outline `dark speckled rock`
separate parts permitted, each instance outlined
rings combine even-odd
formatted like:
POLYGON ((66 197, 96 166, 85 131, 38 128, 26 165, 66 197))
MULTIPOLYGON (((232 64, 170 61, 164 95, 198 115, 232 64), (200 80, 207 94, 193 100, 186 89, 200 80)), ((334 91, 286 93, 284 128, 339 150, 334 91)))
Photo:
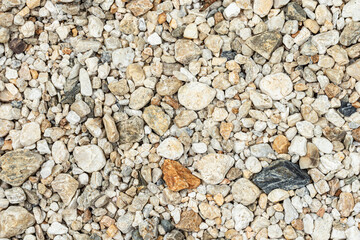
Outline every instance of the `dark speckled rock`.
POLYGON ((164 240, 181 240, 185 239, 185 237, 183 233, 178 230, 173 230, 172 232, 165 235, 164 240))
POLYGON ((310 183, 310 177, 305 171, 301 170, 299 166, 289 161, 284 160, 280 160, 274 162, 253 177, 252 181, 267 194, 273 190, 278 188, 286 190, 292 190, 300 188, 305 186, 310 183))
POLYGON ((162 227, 163 227, 166 232, 169 232, 174 229, 174 225, 168 220, 162 219, 161 222, 162 227))
POLYGON ((233 60, 237 54, 236 52, 232 51, 224 51, 221 53, 221 57, 223 57, 227 58, 228 61, 233 60))
POLYGON ((339 108, 339 112, 345 116, 348 117, 352 115, 352 114, 356 112, 356 108, 352 106, 352 104, 348 102, 341 102, 341 107, 339 108))
POLYGON ((288 4, 287 5, 285 8, 285 13, 287 18, 291 20, 305 21, 306 19, 306 13, 303 9, 299 4, 295 2, 292 2, 288 4))

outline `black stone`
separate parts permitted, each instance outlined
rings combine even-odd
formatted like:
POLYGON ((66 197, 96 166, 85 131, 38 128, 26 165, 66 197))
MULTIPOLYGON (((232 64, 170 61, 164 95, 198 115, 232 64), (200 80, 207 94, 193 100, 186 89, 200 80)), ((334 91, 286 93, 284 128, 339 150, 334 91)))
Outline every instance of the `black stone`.
POLYGON ((352 106, 352 104, 348 102, 341 102, 341 107, 339 108, 339 112, 345 116, 348 117, 352 115, 352 114, 356 112, 356 108, 352 106))
POLYGON ((174 229, 174 225, 168 220, 162 219, 161 222, 162 227, 164 228, 165 232, 169 232, 173 230, 174 229))
POLYGON ((273 162, 267 167, 253 177, 252 181, 267 194, 273 190, 278 188, 286 190, 292 190, 300 188, 305 186, 310 183, 310 176, 305 171, 300 169, 298 165, 286 160, 279 160, 273 162))
POLYGON ((233 60, 237 54, 236 52, 230 51, 224 51, 221 53, 221 57, 226 57, 228 61, 233 60))
POLYGON ((25 50, 27 46, 27 45, 24 41, 17 38, 14 39, 9 42, 9 47, 14 53, 19 54, 25 51, 25 50))

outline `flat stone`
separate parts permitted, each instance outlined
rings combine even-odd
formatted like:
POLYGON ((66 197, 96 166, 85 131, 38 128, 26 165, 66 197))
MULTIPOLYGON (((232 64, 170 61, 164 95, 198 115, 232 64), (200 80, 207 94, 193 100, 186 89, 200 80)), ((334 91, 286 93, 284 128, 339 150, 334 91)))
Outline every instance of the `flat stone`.
POLYGON ((231 157, 227 155, 211 153, 203 157, 198 161, 195 164, 195 168, 197 168, 201 175, 202 180, 209 184, 217 184, 221 182, 224 178, 226 174, 233 165, 235 160, 231 157))
POLYGON ((266 16, 269 12, 273 5, 273 0, 254 0, 253 10, 255 14, 260 15, 258 16, 262 17, 266 16))
POLYGON ((168 96, 175 94, 182 85, 183 84, 182 81, 181 81, 174 77, 168 77, 170 78, 161 79, 156 85, 156 91, 159 95, 163 96, 170 95, 168 96))
POLYGON ((241 178, 235 182, 232 187, 231 192, 233 196, 235 201, 240 203, 246 206, 251 204, 255 202, 260 195, 261 192, 259 188, 249 180, 244 178, 241 178))
POLYGON ((160 143, 156 150, 158 155, 172 160, 176 160, 180 158, 184 152, 184 150, 183 146, 179 140, 173 137, 169 137, 160 143))
POLYGON ((175 191, 179 191, 185 189, 192 189, 197 188, 200 184, 201 183, 200 179, 192 175, 191 171, 181 165, 179 162, 171 160, 165 159, 163 166, 162 164, 163 177, 170 190, 175 191))
POLYGON ((342 32, 340 36, 340 43, 345 46, 349 46, 356 43, 360 37, 360 22, 351 21, 350 23, 346 25, 342 32))
POLYGON ((187 64, 189 63, 200 56, 201 52, 200 48, 192 41, 190 40, 180 39, 182 40, 177 40, 175 43, 175 59, 179 62, 183 64, 187 64))
POLYGON ((282 201, 286 199, 287 198, 289 198, 289 194, 286 190, 280 189, 275 189, 271 191, 268 195, 268 199, 272 202, 274 203, 282 201))
POLYGON ((267 31, 251 37, 247 39, 245 43, 253 50, 258 53, 265 58, 268 59, 270 58, 273 51, 278 48, 282 42, 282 36, 279 32, 271 31, 267 31))
POLYGON ((153 6, 153 4, 148 0, 133 0, 128 4, 127 3, 126 8, 130 10, 133 14, 136 17, 140 16, 148 12, 153 6))
POLYGON ((287 4, 285 8, 285 14, 287 18, 291 20, 304 21, 306 20, 306 13, 303 9, 299 4, 295 2, 290 2, 292 3, 287 4))
POLYGON ((341 192, 339 200, 337 204, 337 209, 340 213, 342 217, 346 217, 350 216, 350 215, 353 210, 355 203, 354 204, 354 199, 352 193, 346 192, 341 192))
POLYGON ((13 186, 19 186, 23 183, 34 173, 39 169, 44 160, 40 154, 34 153, 28 150, 16 150, 5 153, 0 159, 1 167, 2 171, 0 173, 0 179, 5 182, 13 186))
POLYGON ((320 162, 320 155, 319 150, 316 146, 315 144, 308 142, 307 145, 307 152, 306 156, 300 158, 299 163, 300 168, 303 169, 314 168, 318 167, 318 166, 320 162))
POLYGON ((250 149, 252 155, 259 158, 266 158, 270 155, 274 154, 274 152, 272 148, 271 148, 269 144, 258 144, 251 146, 250 149))
POLYGON ((135 86, 142 86, 144 83, 145 77, 146 77, 143 69, 141 65, 136 63, 128 65, 126 70, 126 74, 129 79, 132 79, 135 84, 135 86))
POLYGON ((75 147, 73 154, 75 159, 76 164, 83 170, 86 172, 90 173, 95 172, 100 170, 105 166, 106 160, 104 154, 102 150, 99 146, 95 145, 84 145, 86 146, 81 146, 75 147))
POLYGON ((11 206, 4 211, 0 212, 0 237, 3 238, 10 238, 23 233, 31 226, 35 224, 35 217, 24 208, 19 206, 11 206))
POLYGON ((184 240, 185 238, 184 234, 180 231, 175 229, 176 230, 174 230, 169 233, 168 233, 164 236, 164 240, 184 240))
POLYGON ((214 98, 216 94, 216 90, 203 83, 197 82, 191 82, 187 84, 186 84, 179 89, 178 94, 178 98, 180 103, 188 109, 197 111, 206 108, 211 102, 214 98))
POLYGON ((281 73, 277 73, 275 74, 269 75, 261 79, 259 86, 262 92, 263 92, 269 96, 274 100, 280 100, 288 95, 292 92, 293 88, 293 84, 290 78, 287 74, 281 73))
POLYGON ((323 137, 316 137, 312 139, 312 141, 317 147, 321 152, 326 153, 331 153, 333 149, 333 144, 327 139, 323 137))
POLYGON ((120 143, 131 143, 140 141, 144 136, 144 121, 139 117, 133 116, 131 118, 121 122, 118 125, 119 133, 119 137, 120 143))
POLYGON ((54 191, 58 193, 62 200, 65 205, 68 205, 72 199, 79 185, 78 181, 74 179, 71 175, 62 173, 57 176, 51 184, 52 187, 54 191))
POLYGON ((187 126, 197 118, 197 113, 191 110, 183 110, 177 115, 176 116, 174 120, 175 124, 180 128, 187 126))
POLYGON ((279 160, 271 163, 268 167, 264 168, 261 172, 254 175, 252 181, 267 194, 273 190, 277 188, 287 190, 292 190, 300 188, 305 186, 310 183, 310 177, 305 171, 301 170, 299 166, 289 161, 283 160, 279 160))
POLYGON ((124 95, 129 92, 129 88, 126 79, 122 79, 116 82, 111 82, 108 86, 109 90, 115 95, 121 96, 124 95))
POLYGON ((149 126, 151 128, 159 135, 162 136, 168 130, 170 123, 170 117, 166 114, 165 114, 161 108, 157 106, 152 105, 150 106, 145 108, 145 109, 142 116, 144 120, 149 126))
POLYGON ((140 87, 134 91, 131 95, 130 98, 129 107, 133 109, 138 110, 142 108, 148 103, 149 103, 151 99, 153 96, 153 92, 151 89, 143 87, 140 87))
POLYGON ((9 202, 11 204, 17 204, 25 202, 26 198, 26 197, 25 193, 23 189, 19 187, 13 187, 9 189, 7 189, 5 190, 5 194, 6 198, 9 202))
POLYGON ((15 54, 19 54, 25 51, 25 50, 27 46, 27 44, 22 40, 15 38, 16 39, 12 39, 9 43, 9 47, 15 54))
POLYGON ((181 230, 189 232, 196 232, 200 231, 200 229, 199 227, 202 221, 201 217, 198 214, 191 210, 187 211, 183 211, 181 214, 181 218, 179 223, 175 225, 175 227, 181 230))
POLYGON ((28 146, 33 144, 37 142, 37 141, 41 139, 41 135, 40 126, 38 123, 34 122, 30 122, 23 125, 23 127, 21 131, 20 139, 20 143, 24 146, 28 146))
POLYGON ((117 142, 119 139, 119 133, 115 123, 115 121, 111 116, 110 114, 105 114, 103 118, 103 122, 105 129, 107 138, 109 141, 110 142, 117 142))

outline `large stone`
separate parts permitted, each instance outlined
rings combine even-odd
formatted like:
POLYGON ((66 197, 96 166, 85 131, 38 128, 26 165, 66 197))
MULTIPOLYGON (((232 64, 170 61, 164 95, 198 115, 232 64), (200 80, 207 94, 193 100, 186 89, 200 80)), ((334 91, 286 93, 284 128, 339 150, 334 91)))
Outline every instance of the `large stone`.
POLYGON ((202 180, 209 184, 217 184, 221 182, 224 178, 226 174, 233 165, 235 160, 231 157, 227 155, 211 153, 203 157, 198 161, 195 164, 195 166, 201 174, 201 176, 202 180))
POLYGON ((24 208, 19 206, 11 206, 4 211, 0 212, 0 237, 3 238, 10 238, 23 233, 26 229, 35 224, 35 217, 24 208))
POLYGON ((148 0, 132 0, 126 7, 132 12, 135 17, 140 16, 144 14, 150 10, 153 6, 152 2, 148 0))
POLYGON ((231 192, 234 198, 234 200, 246 206, 251 204, 254 203, 259 196, 261 192, 259 188, 249 180, 244 178, 242 178, 238 180, 233 184, 231 192))
POLYGON ((232 210, 232 216, 235 222, 235 229, 238 231, 240 231, 245 228, 249 226, 250 222, 252 222, 254 217, 254 214, 245 206, 241 204, 237 204, 232 210))
POLYGON ((119 95, 120 96, 124 95, 129 92, 129 88, 126 79, 123 79, 116 82, 111 82, 108 86, 109 90, 115 95, 119 95))
POLYGON ((280 161, 275 161, 265 168, 259 173, 258 173, 253 177, 252 181, 267 194, 273 190, 278 188, 286 190, 292 190, 303 187, 310 183, 310 178, 308 174, 304 171, 300 169, 298 165, 286 160, 278 160, 280 161))
POLYGON ((176 223, 176 228, 180 229, 184 231, 193 232, 197 232, 201 229, 199 227, 202 221, 201 217, 195 212, 191 210, 187 211, 183 211, 181 214, 181 218, 179 223, 177 225, 176 223))
POLYGON ((360 22, 355 22, 353 21, 348 24, 345 27, 340 36, 340 43, 345 46, 350 46, 351 44, 355 44, 360 37, 360 22))
POLYGON ((193 189, 199 186, 201 182, 200 179, 192 175, 191 171, 184 167, 178 162, 177 161, 169 160, 165 159, 164 163, 162 166, 163 175, 164 180, 168 186, 169 189, 173 191, 179 191, 185 189, 193 189))
POLYGON ((104 154, 102 150, 99 146, 95 145, 85 145, 87 146, 83 146, 75 147, 73 154, 75 159, 76 164, 83 170, 86 172, 90 173, 101 170, 105 165, 106 161, 104 154))
POLYGON ((360 21, 360 0, 350 0, 343 8, 342 13, 342 17, 346 18, 347 17, 351 17, 353 21, 360 21))
POLYGON ((58 193, 65 205, 69 204, 77 189, 79 185, 78 181, 68 174, 60 173, 54 180, 51 184, 52 187, 54 191, 58 193))
POLYGON ((201 52, 200 48, 192 41, 190 40, 181 39, 175 42, 175 59, 179 62, 183 64, 187 64, 189 63, 200 56, 201 52))
POLYGON ((40 154, 34 153, 28 150, 16 150, 14 151, 8 152, 2 156, 1 156, 0 160, 2 172, 1 170, 0 175, 0 179, 5 182, 13 186, 20 186, 24 182, 34 173, 39 169, 44 160, 40 154))
POLYGON ((144 120, 149 126, 151 128, 159 135, 162 136, 168 130, 170 123, 170 117, 166 114, 164 112, 161 108, 157 106, 152 105, 150 106, 145 108, 145 109, 142 116, 144 120))
POLYGON ((245 43, 252 49, 258 53, 265 58, 268 59, 270 58, 272 53, 282 42, 282 36, 279 32, 271 31, 267 31, 251 37, 247 39, 245 43))
POLYGON ((160 143, 160 144, 157 148, 157 153, 158 155, 172 160, 176 160, 180 158, 184 152, 184 149, 180 141, 177 139, 173 137, 169 137, 160 143))
POLYGON ((199 110, 203 109, 209 105, 214 98, 216 94, 216 90, 207 85, 203 83, 197 82, 191 82, 181 87, 180 88, 178 92, 178 98, 180 103, 188 109, 193 110, 199 110))
POLYGON ((335 45, 339 42, 340 37, 339 36, 339 32, 335 30, 332 30, 330 31, 318 34, 312 37, 311 42, 315 45, 318 50, 319 54, 325 54, 328 47, 335 45))
POLYGON ((292 92, 293 88, 293 84, 290 78, 287 74, 283 73, 275 73, 277 74, 272 74, 265 77, 260 80, 259 86, 262 92, 263 92, 269 96, 274 100, 280 100, 288 95, 292 92))
POLYGON ((144 124, 143 120, 139 117, 135 116, 131 117, 131 118, 119 123, 118 126, 120 138, 120 143, 131 143, 140 141, 144 136, 144 124))

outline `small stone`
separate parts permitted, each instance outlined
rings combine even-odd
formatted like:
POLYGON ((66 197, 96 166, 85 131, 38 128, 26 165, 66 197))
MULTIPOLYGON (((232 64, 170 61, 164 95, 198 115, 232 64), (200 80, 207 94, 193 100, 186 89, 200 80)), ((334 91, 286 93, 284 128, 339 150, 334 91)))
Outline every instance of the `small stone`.
POLYGON ((326 94, 329 98, 333 98, 335 97, 340 93, 341 89, 336 85, 332 83, 328 84, 325 88, 325 92, 326 94))
POLYGON ((54 191, 58 193, 65 205, 68 205, 75 194, 76 191, 79 185, 78 181, 68 174, 64 174, 62 173, 57 176, 51 184, 52 187, 54 191))
POLYGON ((197 113, 191 110, 184 110, 180 112, 181 113, 177 115, 174 120, 175 124, 180 128, 187 126, 197 118, 197 113))
POLYGON ((33 22, 31 21, 27 21, 26 23, 21 26, 19 30, 23 34, 25 38, 32 37, 35 33, 35 26, 33 22))
POLYGON ((314 125, 311 123, 307 121, 301 121, 296 123, 296 127, 300 135, 301 135, 306 138, 312 138, 314 135, 314 125))
POLYGON ((31 145, 35 143, 39 140, 41 139, 41 135, 40 126, 39 124, 35 122, 31 122, 31 123, 24 124, 22 129, 21 132, 20 138, 20 142, 23 146, 27 146, 31 145))
POLYGON ((106 160, 103 152, 101 148, 96 145, 85 145, 87 146, 83 146, 75 147, 73 154, 75 159, 76 164, 83 170, 86 172, 90 173, 95 172, 100 170, 105 166, 106 160))
POLYGON ((233 129, 233 125, 232 123, 228 123, 222 122, 220 126, 220 135, 226 140, 228 140, 230 137, 231 132, 233 129))
MULTIPOLYGON (((144 84, 145 76, 145 74, 140 64, 134 63, 135 64, 130 64, 128 67, 127 65, 126 74, 129 79, 132 79, 135 84, 135 86, 140 86, 144 84)), ((127 85, 126 81, 125 84, 127 85)))
POLYGON ((200 184, 201 183, 200 179, 191 174, 190 170, 184 167, 179 163, 175 161, 166 159, 163 164, 161 168, 162 172, 163 170, 164 177, 163 177, 170 190, 175 191, 179 191, 185 189, 190 189, 197 188, 200 184))
POLYGON ((247 207, 241 204, 236 204, 234 208, 232 210, 232 216, 235 222, 235 229, 238 231, 240 231, 250 225, 248 224, 253 221, 254 215, 247 207))
POLYGON ((356 112, 356 108, 352 106, 352 104, 348 102, 343 102, 342 100, 341 105, 340 109, 339 107, 339 112, 345 116, 348 117, 352 115, 352 114, 356 112))
POLYGON ((306 13, 303 9, 299 4, 295 2, 290 2, 292 3, 287 4, 285 8, 285 13, 287 18, 291 20, 304 21, 306 20, 306 13))
POLYGON ((92 87, 88 72, 85 69, 81 68, 79 74, 79 78, 81 90, 80 90, 82 95, 85 96, 91 96, 92 94, 92 87))
POLYGON ((268 195, 268 199, 272 202, 274 203, 279 202, 285 200, 287 198, 289 198, 289 193, 286 191, 282 189, 276 189, 272 190, 268 195))
POLYGON ((331 109, 325 114, 326 119, 337 127, 342 127, 344 125, 345 121, 336 111, 337 110, 331 109))
POLYGON ((211 102, 214 98, 216 94, 216 90, 203 83, 197 82, 191 82, 187 84, 186 84, 179 89, 178 94, 178 98, 180 103, 188 109, 197 111, 206 108, 211 102))
POLYGON ((300 168, 303 169, 314 168, 318 167, 318 166, 320 162, 320 154, 318 149, 315 144, 309 142, 308 144, 307 142, 307 152, 306 156, 300 158, 299 163, 300 168))
POLYGON ((33 9, 39 6, 40 6, 40 0, 26 0, 26 4, 29 9, 33 9))
POLYGON ((290 143, 287 138, 283 135, 280 135, 276 137, 272 145, 273 148, 277 153, 282 154, 287 153, 290 145, 290 143))
POLYGON ((162 39, 161 38, 157 33, 155 33, 151 34, 149 37, 148 35, 147 41, 150 45, 154 46, 159 45, 162 43, 162 39))
POLYGON ((5 182, 13 186, 19 186, 23 183, 34 173, 39 169, 44 160, 40 154, 34 153, 28 150, 17 150, 11 151, 6 153, 0 157, 1 168, 2 170, 0 173, 0 179, 5 182))
POLYGON ((138 110, 142 108, 148 103, 149 103, 151 99, 153 96, 153 92, 151 89, 143 87, 140 87, 133 92, 130 97, 129 107, 133 109, 138 110))
POLYGON ((9 189, 7 189, 5 190, 5 194, 6 198, 9 202, 11 204, 17 204, 22 203, 26 200, 26 196, 23 190, 19 187, 13 187, 9 189))
POLYGON ((360 23, 358 22, 351 21, 350 23, 346 25, 340 36, 340 43, 345 46, 349 46, 356 43, 360 37, 360 23))
POLYGON ((192 41, 190 40, 180 39, 182 40, 177 40, 175 43, 175 59, 179 62, 183 64, 187 64, 189 63, 200 56, 201 52, 200 48, 192 41))
POLYGON ((111 114, 105 114, 103 118, 103 121, 106 133, 107 138, 109 141, 110 142, 117 142, 119 139, 119 133, 114 120, 110 115, 111 114))
POLYGON ((279 160, 280 161, 275 161, 265 168, 259 173, 255 174, 252 181, 266 193, 268 194, 273 190, 278 188, 286 190, 291 190, 303 187, 310 183, 310 178, 308 174, 299 168, 299 166, 289 161, 279 160))
POLYGON ((164 228, 165 232, 170 232, 174 229, 174 225, 171 223, 171 221, 163 219, 161 221, 161 226, 164 228))
POLYGON ((192 39, 196 39, 198 38, 198 34, 197 25, 194 23, 190 23, 192 24, 187 25, 183 34, 184 38, 192 39))
POLYGON ((258 144, 251 146, 250 149, 252 155, 258 158, 266 158, 270 155, 274 154, 274 152, 272 148, 271 148, 269 144, 258 144))
POLYGON ((54 162, 58 164, 61 164, 65 162, 69 159, 69 153, 66 147, 66 146, 63 141, 56 141, 52 146, 51 151, 53 158, 54 162))
POLYGON ((264 94, 261 94, 255 91, 251 91, 250 94, 250 99, 256 108, 260 109, 264 109, 271 108, 273 104, 272 99, 268 96, 264 94))
POLYGON ((260 15, 258 16, 262 17, 266 16, 269 12, 273 5, 273 0, 254 0, 253 10, 255 14, 260 15))
POLYGON ((346 135, 346 131, 342 130, 342 129, 337 127, 331 128, 327 126, 323 129, 323 135, 331 141, 343 141, 346 135))
POLYGON ((220 50, 223 44, 223 40, 220 36, 216 35, 209 35, 205 40, 204 42, 206 47, 214 53, 218 53, 220 50))
POLYGON ((112 56, 112 60, 114 65, 118 68, 124 68, 129 66, 133 61, 135 57, 135 53, 133 49, 129 47, 125 48, 123 48, 113 51, 112 56))
POLYGON ((7 43, 10 38, 10 32, 8 28, 2 27, 0 25, 0 43, 7 43))
POLYGON ((293 84, 289 76, 283 73, 277 73, 275 74, 269 75, 261 79, 259 86, 262 92, 263 92, 269 96, 274 100, 280 100, 288 95, 292 92, 293 88, 293 84))
POLYGON ((351 17, 353 21, 360 21, 360 1, 358 0, 350 0, 343 8, 342 13, 342 17, 346 18, 347 17, 351 17))
POLYGON ((354 199, 352 194, 347 192, 342 192, 340 195, 340 196, 339 200, 337 204, 337 208, 339 211, 342 217, 349 217, 354 208, 354 199))
POLYGON ((235 201, 240 203, 246 206, 251 204, 255 202, 259 196, 261 192, 259 188, 249 180, 244 178, 241 178, 234 183, 232 187, 231 192, 233 196, 235 201))
POLYGON ((203 218, 208 219, 214 219, 220 217, 221 217, 221 213, 220 209, 216 206, 211 205, 205 202, 201 202, 203 203, 200 203, 199 208, 200 212, 203 217, 203 218))
POLYGON ((64 225, 58 222, 53 222, 49 228, 48 227, 47 232, 48 234, 57 235, 62 235, 67 233, 68 232, 68 228, 64 225))
POLYGON ((292 139, 291 144, 289 148, 289 150, 288 148, 290 154, 296 154, 300 156, 305 156, 306 154, 306 145, 307 141, 306 138, 299 136, 295 136, 293 140, 292 139))
POLYGON ((163 112, 161 108, 157 106, 152 105, 150 106, 145 108, 145 109, 142 116, 144 120, 149 126, 151 128, 158 134, 161 136, 168 130, 170 123, 170 117, 166 114, 163 112))
POLYGON ((181 81, 174 77, 169 78, 161 79, 156 85, 156 91, 159 95, 164 96, 168 95, 170 96, 176 93, 178 90, 182 85, 182 81, 181 81))
POLYGON ((251 37, 247 39, 245 43, 252 49, 258 53, 265 58, 268 59, 270 58, 273 51, 278 48, 282 42, 282 36, 279 32, 271 31, 267 31, 269 32, 264 32, 257 35, 251 37))
POLYGON ((25 50, 27 46, 27 44, 22 40, 16 38, 12 40, 9 43, 9 47, 15 54, 19 54, 25 51, 25 50))
POLYGON ((35 217, 24 208, 19 206, 9 206, 5 211, 1 211, 0 214, 0 237, 3 238, 9 238, 14 237, 17 235, 24 233, 27 229, 35 224, 35 217))
POLYGON ((104 27, 103 23, 100 18, 92 15, 88 17, 88 22, 89 36, 91 37, 100 38, 102 36, 102 32, 104 27))
POLYGON ((196 232, 200 231, 200 229, 199 227, 202 221, 201 217, 198 214, 191 210, 187 211, 183 211, 181 214, 181 218, 179 223, 175 225, 178 229, 189 232, 196 232))
POLYGON ((282 234, 282 230, 278 224, 274 224, 269 226, 268 225, 267 231, 268 229, 268 236, 272 239, 277 239, 281 238, 282 234))
POLYGON ((346 68, 346 72, 349 76, 354 78, 359 81, 360 81, 360 60, 357 60, 356 62, 350 65, 346 68))
POLYGON ((230 4, 225 8, 225 9, 223 13, 223 14, 226 19, 230 19, 239 15, 240 11, 240 9, 236 3, 234 2, 230 4))
POLYGON ((330 31, 318 34, 312 37, 311 42, 315 45, 318 50, 319 54, 325 54, 328 47, 335 45, 339 42, 340 37, 339 36, 339 32, 335 30, 331 30, 333 31, 330 31))
POLYGON ((133 116, 131 118, 121 122, 118 124, 119 134, 120 143, 131 143, 140 141, 144 136, 144 124, 143 120, 139 117, 133 116))
MULTIPOLYGON (((14 14, 2 12, 0 14, 0 27, 4 27, 3 30, 7 30, 6 28, 10 27, 13 23, 14 16, 12 15, 14 14)), ((7 37, 10 35, 5 36, 7 37)))
POLYGON ((202 180, 209 184, 217 184, 221 182, 224 178, 226 174, 233 165, 235 160, 231 157, 226 155, 220 154, 211 153, 203 157, 198 161, 195 164, 195 168, 197 168, 201 175, 202 180))
POLYGON ((115 95, 121 96, 124 95, 129 92, 129 88, 126 80, 124 79, 123 79, 116 82, 111 82, 108 86, 109 90, 115 95))
POLYGON ((128 4, 127 3, 126 8, 130 10, 135 17, 141 16, 142 15, 148 12, 153 6, 153 4, 148 0, 133 0, 128 4))
POLYGON ((176 160, 180 158, 184 152, 183 146, 179 140, 173 137, 169 137, 160 143, 160 144, 157 148, 157 153, 158 155, 172 160, 176 160))
POLYGON ((333 149, 333 145, 328 139, 321 137, 316 137, 312 139, 312 141, 317 147, 321 152, 326 153, 331 153, 333 149))
POLYGON ((0 137, 5 137, 9 132, 9 131, 13 129, 15 125, 13 122, 8 120, 4 120, 0 119, 0 137))
POLYGON ((184 240, 185 238, 185 237, 182 232, 179 232, 181 231, 174 229, 176 230, 174 230, 169 233, 168 233, 164 236, 164 240, 184 240))

